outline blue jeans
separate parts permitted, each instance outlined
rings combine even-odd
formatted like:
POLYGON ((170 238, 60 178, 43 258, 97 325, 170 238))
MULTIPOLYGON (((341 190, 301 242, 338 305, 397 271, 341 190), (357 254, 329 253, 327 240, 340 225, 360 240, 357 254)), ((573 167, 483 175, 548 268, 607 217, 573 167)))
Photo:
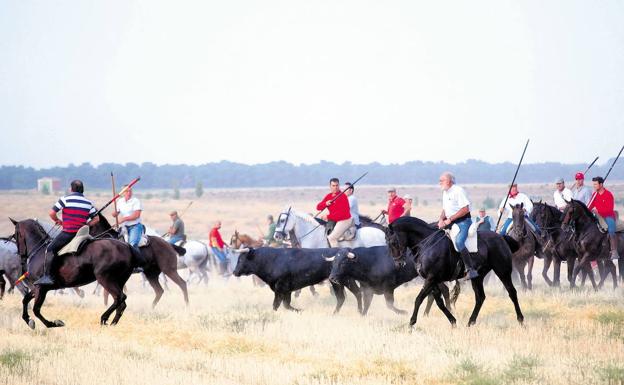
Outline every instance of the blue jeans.
POLYGON ((143 225, 139 223, 138 224, 127 226, 128 236, 128 242, 131 246, 138 247, 141 237, 143 233, 143 225))
MULTIPOLYGON (((513 223, 513 219, 511 218, 507 218, 504 223, 501 229, 500 234, 502 235, 506 235, 508 227, 513 223)), ((538 234, 540 233, 540 229, 538 225, 533 221, 531 219, 528 215, 525 215, 525 220, 531 224, 535 229, 538 234)))
POLYGON ((604 218, 607 224, 608 228, 608 233, 611 234, 615 234, 616 229, 616 225, 615 220, 613 217, 606 217, 604 218))
POLYGON ((222 249, 220 249, 216 247, 211 247, 212 250, 214 254, 219 260, 221 262, 227 262, 227 256, 222 249))
POLYGON ((183 240, 183 237, 179 235, 172 235, 169 239, 168 243, 174 244, 178 242, 179 241, 183 240))
POLYGON ((460 231, 456 238, 455 242, 458 250, 461 251, 465 248, 465 243, 468 236, 469 229, 472 223, 471 218, 466 218, 460 221, 454 223, 460 227, 460 231))

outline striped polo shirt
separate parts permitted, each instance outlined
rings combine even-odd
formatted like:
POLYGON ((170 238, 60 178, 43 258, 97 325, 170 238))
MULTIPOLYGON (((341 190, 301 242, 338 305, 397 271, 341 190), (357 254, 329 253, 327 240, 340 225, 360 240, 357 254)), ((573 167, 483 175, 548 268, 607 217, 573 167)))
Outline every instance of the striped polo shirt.
POLYGON ((62 211, 63 232, 76 233, 81 227, 85 225, 88 220, 93 217, 96 212, 96 210, 91 202, 84 197, 82 193, 74 192, 66 196, 61 197, 52 209, 56 212, 62 211))

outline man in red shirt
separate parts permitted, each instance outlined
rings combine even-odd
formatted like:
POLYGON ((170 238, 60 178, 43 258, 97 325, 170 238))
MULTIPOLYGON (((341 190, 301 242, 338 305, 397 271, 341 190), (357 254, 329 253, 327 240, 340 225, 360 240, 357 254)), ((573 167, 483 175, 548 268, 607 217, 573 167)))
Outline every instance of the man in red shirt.
POLYGON ((350 207, 347 195, 341 193, 339 186, 339 182, 338 178, 332 178, 330 181, 330 193, 326 195, 322 201, 317 204, 317 210, 322 210, 326 208, 330 211, 327 217, 328 222, 334 222, 335 224, 333 230, 327 237, 330 247, 338 247, 338 240, 344 233, 348 229, 353 225, 353 219, 350 213, 350 207))
POLYGON ((388 196, 388 206, 387 210, 382 210, 382 213, 388 215, 388 224, 390 224, 403 215, 404 211, 405 200, 397 195, 396 190, 393 186, 387 190, 388 196))
POLYGON ((223 240, 219 231, 221 227, 221 221, 216 221, 214 227, 210 230, 209 237, 210 245, 214 255, 216 256, 219 261, 219 266, 221 275, 225 275, 227 271, 228 258, 225 252, 225 244, 223 240))
POLYGON ((588 207, 592 212, 596 213, 604 218, 608 227, 608 233, 611 250, 611 260, 619 259, 617 248, 618 246, 618 239, 615 232, 616 228, 614 206, 614 198, 611 192, 604 187, 604 180, 601 176, 592 178, 594 190, 595 190, 589 205, 588 207))

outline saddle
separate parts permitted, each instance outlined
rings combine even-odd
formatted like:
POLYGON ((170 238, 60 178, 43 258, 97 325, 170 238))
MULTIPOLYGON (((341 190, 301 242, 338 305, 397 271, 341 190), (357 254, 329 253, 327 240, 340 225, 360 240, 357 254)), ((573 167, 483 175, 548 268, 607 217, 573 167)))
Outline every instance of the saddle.
MULTIPOLYGON (((477 230, 478 226, 476 223, 472 223, 469 229, 467 238, 465 244, 466 247, 470 253, 478 253, 478 234, 477 230)), ((453 224, 450 230, 445 230, 446 234, 451 240, 455 249, 455 250, 459 252, 456 245, 456 238, 460 231, 458 224, 453 224)))
MULTIPOLYGON (((607 233, 608 231, 608 226, 604 218, 598 214, 596 213, 595 212, 595 216, 597 219, 597 226, 601 233, 607 233)), ((619 233, 624 232, 624 222, 620 221, 618 213, 616 211, 616 233, 619 233)))
MULTIPOLYGON (((150 242, 148 237, 145 232, 145 226, 143 226, 143 230, 138 246, 139 248, 143 247, 148 246, 150 242)), ((128 243, 128 234, 127 230, 125 226, 123 226, 120 233, 121 233, 125 242, 128 243)))
MULTIPOLYGON (((353 220, 350 227, 344 231, 342 235, 338 239, 339 242, 348 241, 355 239, 357 232, 357 228, 353 220)), ((326 236, 329 236, 334 230, 336 222, 332 221, 329 221, 325 224, 326 236)))
POLYGON ((68 254, 77 253, 92 240, 94 239, 89 233, 89 226, 86 225, 81 227, 72 240, 59 251, 58 254, 59 256, 68 254))

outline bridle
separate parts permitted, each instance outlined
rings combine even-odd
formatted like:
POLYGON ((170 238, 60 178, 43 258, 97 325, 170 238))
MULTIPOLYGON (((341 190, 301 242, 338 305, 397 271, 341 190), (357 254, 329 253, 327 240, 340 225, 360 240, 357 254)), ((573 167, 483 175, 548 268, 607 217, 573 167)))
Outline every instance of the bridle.
POLYGON ((278 217, 277 223, 279 224, 280 223, 283 216, 285 216, 285 218, 283 226, 281 226, 281 230, 276 230, 275 234, 276 233, 280 234, 285 240, 287 236, 286 231, 286 229, 285 231, 291 212, 291 207, 289 207, 286 213, 281 213, 278 217))

